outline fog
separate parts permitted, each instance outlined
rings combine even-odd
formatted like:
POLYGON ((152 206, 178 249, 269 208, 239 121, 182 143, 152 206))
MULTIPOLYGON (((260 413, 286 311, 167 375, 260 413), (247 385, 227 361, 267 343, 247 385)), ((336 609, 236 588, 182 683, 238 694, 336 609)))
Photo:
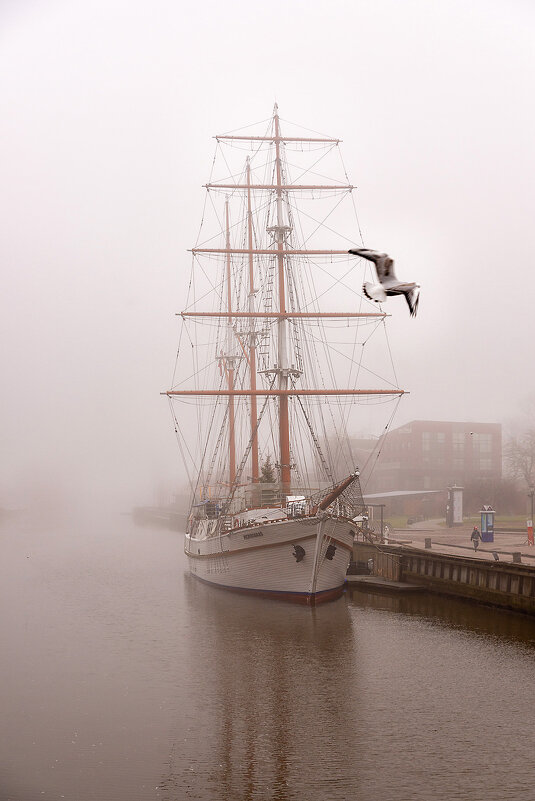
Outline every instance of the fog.
POLYGON ((535 139, 533 30, 535 8, 530 2, 358 0, 354 3, 280 0, 267 4, 237 2, 185 4, 161 0, 149 4, 134 0, 55 1, 3 0, 0 5, 2 141, 1 196, 2 305, 2 383, 0 506, 24 505, 36 498, 151 503, 160 489, 181 484, 183 475, 166 399, 158 394, 170 386, 178 331, 176 313, 182 309, 190 261, 187 249, 195 243, 214 149, 213 136, 269 117, 276 100, 283 118, 343 139, 343 156, 352 182, 365 244, 393 255, 400 276, 422 284, 419 317, 410 319, 402 299, 389 301, 391 343, 400 385, 411 393, 401 403, 395 425, 419 418, 505 422, 520 415, 535 387, 532 365, 534 293, 529 278, 535 235, 532 219, 535 188, 533 143, 535 139))

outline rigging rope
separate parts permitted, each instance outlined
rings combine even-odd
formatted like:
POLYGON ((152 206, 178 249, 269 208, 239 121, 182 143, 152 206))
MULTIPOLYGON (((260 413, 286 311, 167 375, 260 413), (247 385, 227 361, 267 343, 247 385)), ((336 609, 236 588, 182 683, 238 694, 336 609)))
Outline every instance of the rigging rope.
POLYGON ((374 459, 372 466, 365 482, 364 488, 365 490, 372 475, 385 443, 391 425, 399 407, 399 405, 403 396, 400 395, 380 438, 378 439, 377 444, 373 451, 370 454, 363 467, 362 472, 366 469, 371 459, 374 459), (373 457, 376 452, 375 458, 373 457))
MULTIPOLYGON (((220 517, 218 521, 219 534, 221 535, 221 522, 223 517, 228 514, 233 498, 241 480, 242 473, 250 453, 254 439, 256 435, 266 407, 269 397, 270 396, 266 396, 254 429, 249 440, 248 444, 237 470, 230 494, 223 506, 220 517)), ((271 386, 272 387, 277 376, 274 376, 271 386)))
MULTIPOLYGON (((291 321, 287 328, 290 347, 296 351, 296 368, 307 372, 318 387, 340 386, 340 371, 334 369, 335 354, 344 357, 350 387, 358 384, 362 371, 380 378, 378 374, 364 365, 365 347, 379 329, 378 323, 382 322, 395 383, 387 382, 393 387, 398 385, 393 359, 384 319, 371 322, 359 319, 354 328, 355 336, 351 341, 337 342, 343 334, 335 335, 336 346, 327 322, 312 323, 301 320, 291 321), (314 324, 319 327, 318 337, 308 333, 314 324), (366 335, 361 326, 371 324, 372 330, 366 335), (340 349, 346 345, 350 348, 347 353, 340 349), (324 374, 323 363, 327 359, 327 369, 324 374)), ((342 440, 344 457, 349 450, 349 458, 353 467, 351 439, 348 432, 349 414, 355 400, 346 398, 328 399, 320 403, 313 399, 296 396, 299 404, 291 403, 290 410, 294 424, 294 439, 291 452, 293 461, 299 462, 298 456, 303 456, 302 462, 307 477, 309 462, 314 466, 310 470, 319 469, 332 481, 333 475, 333 453, 327 434, 329 414, 335 431, 342 440), (337 405, 340 412, 340 420, 336 424, 333 412, 337 405), (318 410, 326 405, 329 411, 327 415, 318 415, 318 410), (309 444, 309 435, 312 440, 312 451, 304 446, 309 444), (315 454, 313 461, 308 458, 311 452, 315 454), (325 438, 325 445, 319 438, 325 438)), ((317 311, 319 299, 337 288, 343 288, 359 298, 359 311, 367 302, 360 292, 344 281, 358 267, 358 261, 351 259, 351 266, 340 277, 317 261, 296 256, 288 260, 287 283, 289 306, 292 311, 311 309, 317 311), (316 292, 311 267, 329 277, 331 286, 320 292, 316 292), (308 294, 313 296, 305 305, 301 300, 308 294)), ((250 289, 246 277, 247 254, 234 258, 232 275, 233 307, 238 311, 244 308, 272 310, 276 288, 274 282, 276 265, 274 249, 273 256, 254 256, 255 277, 253 289, 257 287, 261 294, 253 307, 247 306, 250 289), (263 270, 268 279, 259 276, 263 270)), ((347 242, 355 242, 352 238, 343 235, 327 225, 327 221, 341 206, 347 195, 347 190, 336 196, 336 201, 328 200, 332 207, 325 215, 319 214, 317 219, 293 203, 291 192, 284 192, 284 205, 292 231, 285 237, 287 247, 302 249, 321 230, 328 231, 347 242)), ((172 387, 177 379, 179 357, 187 337, 191 345, 194 370, 189 377, 198 386, 206 383, 209 367, 213 366, 213 360, 202 360, 205 353, 198 347, 215 347, 219 334, 226 330, 219 317, 216 324, 205 321, 195 321, 192 329, 183 317, 173 374, 172 387), (194 348, 192 335, 201 324, 207 326, 203 331, 206 343, 194 348)), ((217 140, 208 183, 212 183, 216 170, 224 164, 230 180, 218 178, 220 182, 232 183, 241 188, 239 193, 234 189, 226 190, 229 194, 240 197, 232 200, 239 219, 230 226, 233 242, 240 242, 243 250, 247 249, 247 214, 246 193, 243 193, 244 169, 236 170, 231 168, 238 155, 227 150, 221 145, 234 146, 227 141, 217 140)), ((335 170, 339 177, 342 171, 348 184, 349 179, 338 142, 332 142, 322 146, 321 156, 309 158, 313 163, 306 169, 297 163, 302 160, 298 153, 289 161, 286 154, 289 149, 284 142, 281 148, 281 165, 283 181, 291 181, 290 171, 295 173, 294 184, 305 174, 331 179, 315 170, 318 164, 331 158, 329 166, 339 157, 341 166, 335 170)), ((192 264, 200 273, 197 287, 191 274, 186 297, 186 309, 194 309, 210 294, 215 293, 220 311, 224 307, 225 279, 216 280, 210 270, 213 264, 201 261, 200 254, 193 254, 192 264)), ((251 189, 252 209, 251 219, 254 247, 258 249, 268 249, 275 244, 274 239, 266 234, 264 230, 277 222, 275 215, 276 191, 271 191, 265 199, 263 193, 251 189)), ((256 147, 250 147, 251 184, 263 175, 265 183, 275 184, 276 167, 273 157, 268 161, 268 154, 273 155, 274 143, 260 142, 256 147)), ((224 235, 225 229, 218 207, 222 190, 215 188, 217 195, 207 189, 204 200, 201 220, 195 246, 207 232, 207 217, 218 224, 220 231, 204 241, 206 245, 224 235)), ((274 399, 266 398, 255 427, 256 432, 262 419, 270 426, 259 445, 259 452, 264 455, 270 445, 277 454, 276 436, 274 422, 278 407, 274 399)), ((274 324, 266 319, 258 330, 256 351, 258 366, 268 369, 271 363, 276 361, 273 342, 262 350, 262 346, 274 324)), ((197 435, 201 444, 201 423, 209 423, 209 432, 202 457, 199 481, 206 462, 207 450, 220 408, 216 402, 211 415, 200 400, 197 404, 197 435)), ((221 445, 228 420, 228 408, 221 425, 207 476, 211 481, 215 470, 223 469, 224 455, 221 445)), ((233 331, 245 350, 246 337, 255 325, 234 320, 233 331)), ((247 375, 246 362, 241 356, 235 371, 235 386, 245 385, 247 375)), ((203 258, 215 260, 223 274, 227 254, 203 254, 203 258)), ((260 375, 260 386, 273 386, 275 378, 273 373, 260 375)), ((353 210, 362 243, 363 239, 357 212, 354 194, 350 192, 353 210)), ((331 257, 331 264, 344 267, 343 260, 349 261, 349 256, 331 257)), ((385 429, 387 433, 400 402, 401 395, 385 429)), ((273 132, 274 120, 270 117, 267 131, 273 132)), ((322 289, 326 282, 320 274, 318 289, 322 289)), ((249 455, 252 444, 251 440, 245 450, 249 455)), ((186 455, 179 440, 183 461, 186 455)), ((179 376, 179 385, 186 381, 179 376)), ((236 415, 240 406, 239 400, 236 406, 236 415)), ((308 147, 308 152, 317 148, 308 147)), ((240 437, 239 426, 236 437, 240 437)))
MULTIPOLYGON (((193 496, 195 495, 195 488, 190 474, 179 434, 179 425, 172 403, 171 398, 168 397, 171 412, 174 422, 174 429, 177 441, 182 458, 184 466, 193 496)), ((188 448, 186 440, 184 440, 184 444, 192 461, 194 466, 194 461, 188 448)))
POLYGON ((332 482, 335 482, 331 471, 325 459, 320 445, 306 411, 302 403, 300 396, 296 396, 314 443, 320 459, 320 461, 326 476, 332 482))
MULTIPOLYGON (((355 217, 357 224, 358 229, 361 242, 362 245, 364 245, 364 241, 361 229, 360 223, 356 206, 355 199, 352 192, 351 195, 355 217)), ((345 165, 340 148, 338 146, 338 152, 340 156, 340 160, 342 165, 346 179, 349 184, 349 179, 345 165)))

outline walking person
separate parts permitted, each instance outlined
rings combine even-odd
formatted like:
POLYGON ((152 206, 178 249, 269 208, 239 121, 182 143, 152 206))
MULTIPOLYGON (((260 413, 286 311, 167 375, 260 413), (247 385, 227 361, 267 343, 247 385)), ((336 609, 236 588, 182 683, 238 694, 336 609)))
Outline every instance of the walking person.
POLYGON ((477 527, 475 525, 471 534, 471 539, 473 542, 474 549, 476 552, 478 548, 481 535, 477 527))

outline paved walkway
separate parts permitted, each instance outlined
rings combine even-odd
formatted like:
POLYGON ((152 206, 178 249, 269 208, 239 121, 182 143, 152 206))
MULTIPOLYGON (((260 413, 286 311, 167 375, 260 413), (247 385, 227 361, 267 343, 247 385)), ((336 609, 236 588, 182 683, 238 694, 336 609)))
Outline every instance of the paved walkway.
POLYGON ((527 535, 520 532, 504 533, 495 533, 493 543, 480 542, 477 552, 475 552, 470 537, 473 526, 461 526, 453 528, 446 527, 443 520, 429 520, 414 524, 405 529, 396 529, 389 537, 389 542, 394 543, 401 540, 418 548, 425 548, 425 538, 431 538, 432 550, 441 553, 494 561, 493 552, 498 552, 500 561, 512 562, 512 552, 518 552, 522 554, 522 563, 535 567, 535 547, 527 545, 527 535))

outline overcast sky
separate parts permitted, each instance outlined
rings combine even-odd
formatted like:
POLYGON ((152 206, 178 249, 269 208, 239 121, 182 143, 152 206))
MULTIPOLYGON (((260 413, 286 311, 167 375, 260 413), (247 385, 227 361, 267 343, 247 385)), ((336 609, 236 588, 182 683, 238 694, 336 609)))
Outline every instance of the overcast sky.
POLYGON ((212 136, 269 117, 276 99, 284 118, 343 139, 343 155, 353 184, 365 243, 394 256, 400 276, 422 283, 420 314, 411 320, 402 301, 389 301, 392 343, 400 385, 411 392, 399 409, 397 424, 418 418, 504 422, 519 415, 535 388, 532 262, 535 249, 534 200, 534 4, 526 0, 423 0, 224 2, 181 3, 168 0, 0 0, 2 281, 1 299, 2 381, 0 504, 9 505, 20 487, 74 487, 97 503, 103 492, 150 503, 155 486, 180 480, 181 470, 166 400, 159 396, 171 379, 185 274, 191 263, 186 251, 195 241, 214 148, 212 136))

